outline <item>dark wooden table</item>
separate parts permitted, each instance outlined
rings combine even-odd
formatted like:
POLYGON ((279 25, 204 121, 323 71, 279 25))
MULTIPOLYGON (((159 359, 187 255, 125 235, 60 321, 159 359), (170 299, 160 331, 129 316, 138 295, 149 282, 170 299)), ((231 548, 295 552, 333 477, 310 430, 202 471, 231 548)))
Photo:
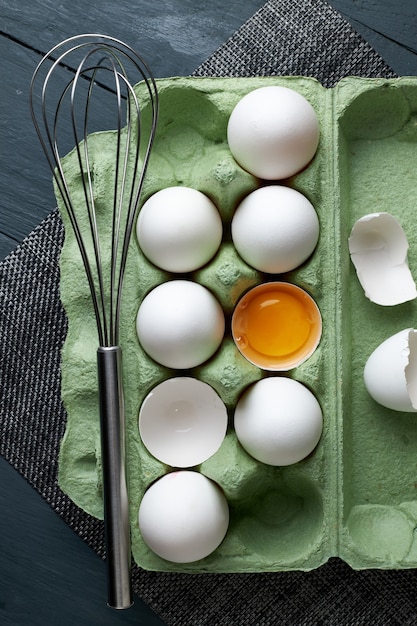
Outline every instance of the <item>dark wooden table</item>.
MULTIPOLYGON (((0 48, 2 81, 0 113, 0 259, 4 258, 55 206, 50 176, 31 123, 28 105, 28 91, 31 75, 41 55, 62 39, 83 32, 105 32, 124 40, 142 53, 158 77, 189 74, 263 4, 263 0, 209 0, 172 0, 165 2, 150 0, 119 0, 113 3, 102 0, 63 0, 58 3, 51 0, 0 0, 0 48)), ((4 460, 0 458, 0 622, 1 626, 74 625, 138 624, 155 625, 163 623, 138 599, 131 611, 113 612, 105 606, 105 566, 91 549, 84 544, 4 460)), ((409 0, 332 0, 331 2, 378 51, 399 75, 417 75, 417 5, 409 0)))

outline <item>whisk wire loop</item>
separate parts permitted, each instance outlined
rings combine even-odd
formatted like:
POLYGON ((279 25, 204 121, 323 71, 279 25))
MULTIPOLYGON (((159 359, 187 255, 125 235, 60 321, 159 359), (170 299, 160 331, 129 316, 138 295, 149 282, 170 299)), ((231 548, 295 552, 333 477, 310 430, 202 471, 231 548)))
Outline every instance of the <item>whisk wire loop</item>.
POLYGON ((119 345, 119 335, 122 292, 129 245, 157 124, 158 102, 156 83, 146 63, 133 49, 117 39, 104 35, 87 35, 74 36, 54 47, 39 63, 34 73, 30 88, 32 118, 44 151, 73 228, 86 273, 93 306, 100 346, 119 345), (96 88, 111 90, 116 96, 116 124, 115 171, 113 185, 112 223, 110 273, 106 280, 102 255, 103 245, 97 219, 97 212, 89 147, 90 104, 96 88), (62 128, 64 106, 69 95, 70 119, 79 168, 83 173, 82 182, 85 209, 87 213, 90 233, 88 244, 82 231, 82 220, 78 215, 79 207, 74 206, 63 165, 59 139, 62 128), (151 125, 144 144, 141 131, 141 109, 134 88, 129 80, 125 66, 126 61, 133 67, 145 85, 149 99, 151 125), (48 113, 50 84, 58 68, 71 68, 71 76, 59 97, 51 125, 48 113), (42 128, 35 113, 34 98, 35 85, 47 61, 51 64, 46 73, 41 94, 41 110, 42 128), (89 82, 84 108, 81 128, 77 107, 80 103, 78 96, 80 84, 85 78, 89 82), (75 69, 71 64, 72 57, 79 54, 83 55, 75 69), (97 80, 106 74, 111 76, 111 82, 97 80), (126 105, 124 124, 122 102, 126 105), (93 249, 90 255, 89 246, 93 249))
MULTIPOLYGON (((128 152, 131 138, 131 108, 130 97, 126 99, 127 110, 126 141, 126 150, 122 161, 121 135, 123 124, 121 108, 122 98, 122 91, 120 81, 124 82, 127 89, 131 88, 118 55, 114 54, 102 57, 95 66, 86 68, 85 64, 96 50, 87 53, 78 68, 72 84, 71 97, 72 101, 71 105, 74 135, 77 135, 77 120, 74 106, 77 83, 79 78, 91 73, 85 107, 83 137, 85 167, 88 185, 84 184, 84 193, 89 216, 98 271, 99 299, 101 306, 103 336, 101 340, 101 345, 109 346, 119 344, 118 331, 119 327, 118 310, 119 295, 123 281, 119 268, 119 277, 116 276, 116 271, 120 238, 122 216, 129 156, 128 152), (113 73, 117 104, 117 137, 113 199, 112 226, 112 238, 109 314, 109 322, 107 316, 102 265, 100 253, 100 242, 97 224, 92 179, 87 140, 89 127, 88 118, 93 89, 97 83, 96 76, 100 69, 107 69, 113 73), (107 68, 103 65, 107 61, 111 65, 107 68)), ((138 133, 136 140, 135 171, 139 160, 140 137, 138 133)), ((140 116, 139 104, 135 96, 136 108, 136 117, 140 116)), ((84 168, 80 149, 78 154, 79 166, 84 168)), ((128 206, 130 211, 134 208, 129 198, 128 206)), ((81 138, 77 137, 76 145, 80 146, 81 138)), ((140 123, 135 127, 140 130, 140 123)), ((134 174, 133 181, 137 180, 134 174)))
POLYGON ((71 84, 71 114, 77 154, 80 171, 86 172, 82 179, 83 190, 92 236, 92 240, 96 262, 98 290, 95 292, 101 316, 100 324, 101 334, 100 345, 104 346, 115 345, 113 332, 114 324, 113 306, 117 257, 117 250, 119 237, 121 209, 118 205, 118 189, 120 154, 120 135, 122 128, 121 117, 121 96, 117 70, 115 63, 105 57, 99 60, 96 66, 86 68, 85 64, 93 52, 89 51, 78 67, 76 74, 71 84), (115 81, 117 102, 117 144, 115 162, 115 169, 112 218, 112 248, 110 270, 110 284, 108 310, 106 301, 100 238, 97 222, 94 192, 92 178, 92 169, 90 163, 88 135, 89 129, 89 111, 98 70, 104 68, 103 62, 107 60, 111 61, 111 67, 107 69, 113 73, 115 81), (82 135, 78 135, 77 113, 75 109, 76 93, 80 77, 88 76, 91 74, 85 106, 82 135))

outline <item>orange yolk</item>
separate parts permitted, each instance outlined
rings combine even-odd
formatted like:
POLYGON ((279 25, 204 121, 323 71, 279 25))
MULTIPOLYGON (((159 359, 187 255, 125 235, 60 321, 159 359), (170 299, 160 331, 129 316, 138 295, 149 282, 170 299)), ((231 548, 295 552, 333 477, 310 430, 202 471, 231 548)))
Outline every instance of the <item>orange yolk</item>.
POLYGON ((315 350, 321 334, 321 317, 316 304, 306 292, 291 283, 266 283, 255 288, 248 292, 237 305, 232 322, 232 333, 237 346, 241 352, 248 360, 262 368, 280 370, 289 369, 301 362, 315 350))

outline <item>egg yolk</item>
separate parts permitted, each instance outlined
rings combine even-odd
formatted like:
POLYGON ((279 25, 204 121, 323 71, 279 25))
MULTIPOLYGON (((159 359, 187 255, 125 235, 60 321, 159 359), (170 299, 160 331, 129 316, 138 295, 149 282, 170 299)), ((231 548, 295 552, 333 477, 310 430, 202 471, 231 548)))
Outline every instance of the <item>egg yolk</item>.
POLYGON ((292 368, 304 360, 315 350, 321 335, 321 317, 316 304, 306 292, 294 285, 287 283, 268 283, 253 289, 244 296, 237 306, 232 321, 232 333, 237 346, 241 352, 248 360, 264 369, 283 370, 292 368))

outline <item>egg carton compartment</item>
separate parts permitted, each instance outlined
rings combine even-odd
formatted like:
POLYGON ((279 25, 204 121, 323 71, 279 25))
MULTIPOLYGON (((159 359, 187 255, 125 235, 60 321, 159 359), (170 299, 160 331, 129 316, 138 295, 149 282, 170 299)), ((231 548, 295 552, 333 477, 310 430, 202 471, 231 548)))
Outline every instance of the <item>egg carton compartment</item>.
POLYGON ((417 300, 393 306, 379 306, 366 298, 350 261, 347 240, 353 224, 364 215, 376 212, 386 212, 397 218, 404 230, 409 243, 408 260, 413 279, 417 279, 417 232, 415 226, 415 201, 417 189, 414 167, 417 145, 417 84, 414 78, 401 78, 390 81, 358 79, 343 80, 339 85, 335 115, 336 143, 338 147, 339 207, 341 241, 340 254, 340 281, 347 286, 339 313, 340 340, 339 345, 340 370, 343 378, 340 414, 343 419, 343 450, 339 463, 342 500, 340 515, 341 528, 340 555, 356 568, 404 568, 417 566, 417 548, 415 532, 417 507, 417 490, 415 452, 417 440, 417 422, 415 414, 396 411, 383 407, 372 399, 364 386, 363 373, 367 358, 381 342, 403 329, 415 327, 417 300))
MULTIPOLYGON (((417 277, 417 232, 411 227, 416 186, 413 164, 416 137, 417 85, 415 79, 345 79, 334 89, 326 89, 313 79, 301 77, 273 77, 269 78, 178 78, 157 80, 162 111, 143 192, 143 202, 160 189, 180 185, 200 190, 214 202, 222 217, 224 235, 216 256, 201 269, 181 276, 159 270, 144 257, 134 236, 131 243, 123 295, 121 329, 127 427, 127 456, 133 557, 145 569, 194 573, 271 571, 316 568, 333 556, 340 556, 354 568, 417 566, 414 526, 417 517, 415 452, 417 417, 385 409, 372 401, 363 384, 363 370, 367 357, 384 338, 414 324, 416 301, 393 307, 381 307, 366 299, 349 257, 348 238, 355 219, 375 211, 388 211, 401 221, 410 243, 409 260, 411 270, 417 277), (301 173, 280 183, 302 192, 313 204, 320 221, 320 241, 310 258, 295 271, 279 275, 264 274, 248 266, 238 255, 231 241, 230 222, 239 202, 252 191, 266 184, 238 167, 230 152, 226 137, 227 122, 235 104, 248 92, 267 85, 286 86, 304 95, 317 112, 320 124, 320 143, 314 159, 301 173), (210 556, 192 563, 174 564, 155 555, 144 543, 138 524, 138 509, 144 493, 157 479, 176 469, 156 460, 144 447, 138 431, 138 413, 144 397, 160 382, 183 374, 212 385, 227 407, 229 419, 226 437, 217 453, 193 469, 214 480, 224 492, 230 509, 230 525, 224 540, 210 556), (231 316, 238 299, 254 285, 282 279, 305 289, 317 303, 323 319, 323 333, 318 349, 303 364, 288 372, 267 372, 250 364, 236 349, 230 331, 231 316), (250 384, 269 376, 287 376, 308 386, 323 410, 324 429, 318 447, 305 459, 288 467, 272 467, 254 460, 239 444, 234 429, 234 410, 239 397, 250 384), (218 350, 208 361, 190 370, 174 370, 157 364, 142 351, 136 335, 136 317, 141 301, 156 285, 182 277, 207 287, 218 298, 226 317, 226 333, 218 350)), ((59 479, 61 488, 85 511, 102 518, 102 497, 98 407, 96 395, 96 332, 84 271, 69 228, 61 257, 61 292, 70 325, 62 356, 62 394, 69 418, 60 456, 59 479)), ((113 196, 103 171, 112 167, 111 132, 94 134, 99 199, 113 196)), ((71 186, 80 189, 75 166, 71 186)), ((136 86, 140 99, 146 98, 142 85, 136 86)), ((65 157, 70 172, 75 155, 65 157)), ((145 106, 142 123, 150 119, 145 106)))

